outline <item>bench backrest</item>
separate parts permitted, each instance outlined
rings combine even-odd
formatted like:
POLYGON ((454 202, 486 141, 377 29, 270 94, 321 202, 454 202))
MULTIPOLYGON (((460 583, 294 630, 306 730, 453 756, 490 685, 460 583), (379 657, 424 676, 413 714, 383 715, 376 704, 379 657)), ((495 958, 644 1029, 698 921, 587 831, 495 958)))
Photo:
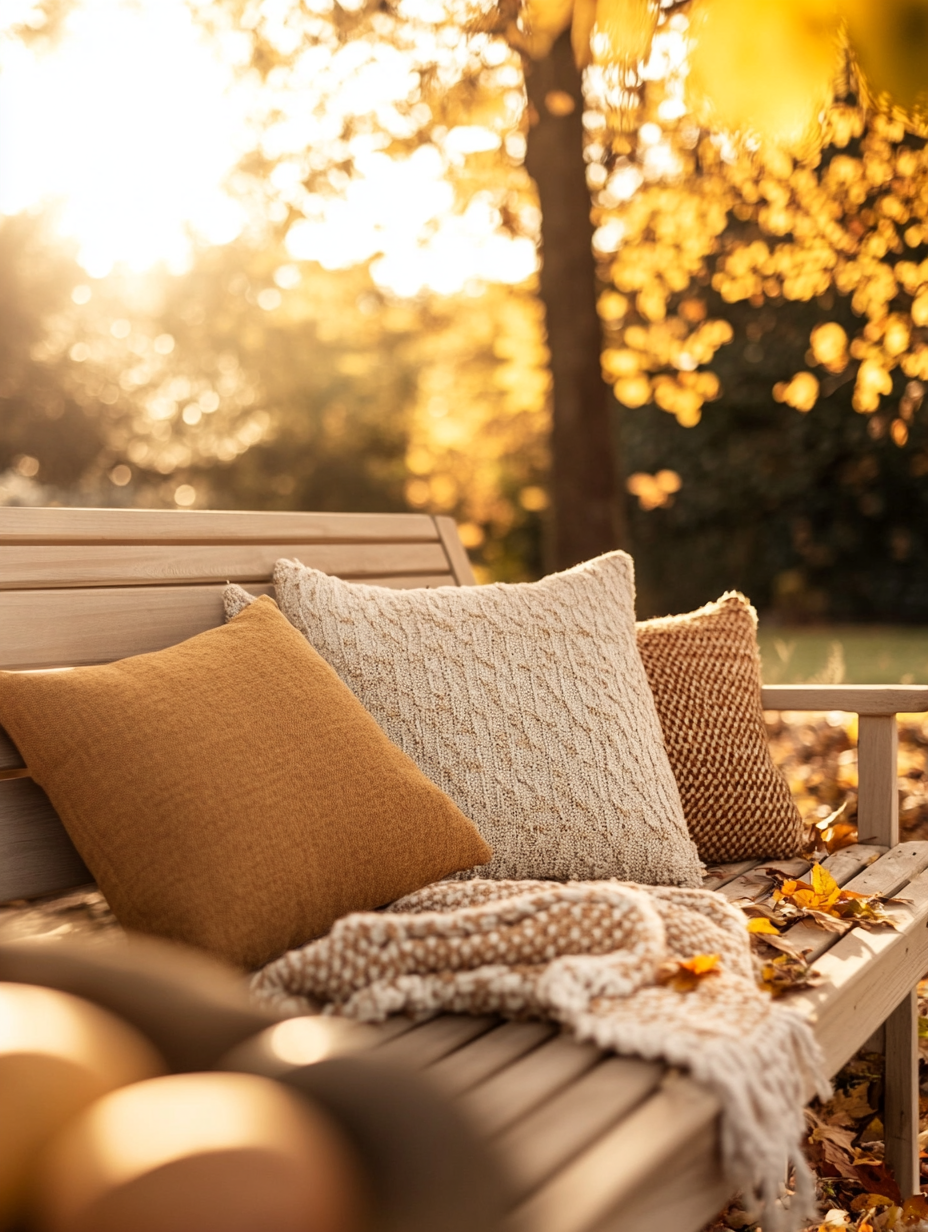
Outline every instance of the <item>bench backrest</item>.
MULTIPOLYGON (((474 584, 473 573, 452 519, 418 514, 351 514, 0 508, 0 669, 25 670, 100 663, 161 649, 222 623, 222 590, 227 581, 236 581, 254 592, 268 592, 274 562, 285 556, 346 579, 399 588, 474 584)), ((0 903, 50 894, 88 883, 91 878, 44 793, 31 779, 15 747, 0 728, 0 903)))

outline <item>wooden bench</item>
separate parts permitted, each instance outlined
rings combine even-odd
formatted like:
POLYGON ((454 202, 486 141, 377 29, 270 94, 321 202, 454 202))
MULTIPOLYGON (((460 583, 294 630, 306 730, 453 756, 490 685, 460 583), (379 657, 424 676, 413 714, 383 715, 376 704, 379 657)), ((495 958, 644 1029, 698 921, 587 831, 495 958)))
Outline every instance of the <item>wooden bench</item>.
MULTIPOLYGON (((222 622, 222 589, 228 579, 265 591, 275 559, 284 555, 349 579, 396 587, 474 584, 473 573, 451 520, 416 514, 378 515, 83 510, 2 508, 0 512, 0 668, 36 669, 103 662, 165 647, 222 622)), ((506 1232, 696 1232, 731 1196, 718 1166, 718 1102, 686 1076, 654 1063, 604 1054, 543 1024, 445 1015, 418 1026, 397 1018, 380 1029, 378 1049, 430 1073, 493 1143, 512 1180, 515 1199, 506 1232)), ((790 934, 811 950, 823 984, 793 997, 793 1004, 812 1019, 832 1074, 885 1023, 887 1153, 904 1194, 918 1190, 917 1026, 914 984, 928 969, 928 843, 899 843, 896 768, 896 712, 928 711, 928 687, 782 686, 763 690, 767 709, 846 711, 859 713, 859 832, 863 841, 825 861, 838 882, 863 891, 905 895, 911 902, 893 909, 900 931, 829 933, 802 922, 790 934)), ((11 742, 0 734, 0 903, 53 895, 88 883, 89 876, 43 792, 33 783, 11 742)), ((771 862, 751 861, 710 870, 705 884, 729 897, 762 898, 769 892, 770 881, 755 870, 771 862)), ((806 871, 807 861, 775 862, 792 875, 806 871)))

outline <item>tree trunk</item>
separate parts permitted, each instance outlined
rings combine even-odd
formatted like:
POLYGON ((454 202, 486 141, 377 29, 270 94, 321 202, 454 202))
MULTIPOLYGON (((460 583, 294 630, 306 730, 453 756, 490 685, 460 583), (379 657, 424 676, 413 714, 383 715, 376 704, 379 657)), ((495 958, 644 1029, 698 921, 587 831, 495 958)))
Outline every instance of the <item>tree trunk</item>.
POLYGON ((552 470, 551 491, 554 514, 554 564, 560 570, 626 543, 624 492, 618 490, 616 448, 612 433, 609 392, 601 377, 600 357, 602 338, 596 307, 596 281, 592 245, 591 201, 586 181, 583 147, 581 78, 573 58, 569 30, 559 37, 548 56, 527 66, 526 83, 533 121, 528 135, 526 165, 537 186, 542 214, 542 262, 539 291, 545 308, 553 387, 552 470), (575 105, 569 115, 553 114, 564 109, 545 101, 554 92, 571 96, 575 105))

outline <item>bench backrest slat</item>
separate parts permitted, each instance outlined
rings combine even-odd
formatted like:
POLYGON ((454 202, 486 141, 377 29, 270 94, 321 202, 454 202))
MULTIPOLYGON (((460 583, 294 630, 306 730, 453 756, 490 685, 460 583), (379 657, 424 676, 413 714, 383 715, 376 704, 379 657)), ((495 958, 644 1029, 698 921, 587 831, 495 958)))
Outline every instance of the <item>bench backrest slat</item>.
POLYGON ((328 573, 360 581, 376 576, 448 575, 448 559, 440 540, 431 543, 349 544, 282 543, 217 545, 163 544, 95 545, 0 545, 0 590, 41 587, 138 586, 172 583, 240 582, 267 581, 278 558, 289 557, 328 573))
POLYGON ((45 793, 28 777, 0 783, 0 902, 33 898, 90 883, 92 878, 69 838, 45 793))
POLYGON ((235 542, 376 542, 433 541, 441 537, 434 517, 422 514, 345 514, 276 512, 200 511, 34 508, 0 508, 0 543, 88 543, 185 542, 229 544, 235 542))
MULTIPOLYGON (((222 594, 226 581, 238 581, 254 593, 270 593, 273 563, 283 555, 349 580, 401 589, 473 583, 473 573, 452 519, 419 514, 339 514, 0 508, 0 669, 27 670, 100 663, 161 649, 223 623, 222 594)), ((88 874, 43 791, 23 774, 23 762, 13 744, 0 728, 0 902, 54 893, 89 881, 88 874)))

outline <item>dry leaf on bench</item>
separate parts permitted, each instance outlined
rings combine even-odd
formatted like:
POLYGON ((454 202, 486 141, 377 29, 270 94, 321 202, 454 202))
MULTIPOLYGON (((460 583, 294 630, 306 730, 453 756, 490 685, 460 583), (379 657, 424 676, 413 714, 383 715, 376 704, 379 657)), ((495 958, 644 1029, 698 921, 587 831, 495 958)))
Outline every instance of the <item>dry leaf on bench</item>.
POLYGON ((719 973, 720 954, 699 954, 690 959, 678 962, 670 962, 662 964, 658 971, 657 982, 662 985, 669 986, 680 992, 689 992, 694 990, 702 979, 719 973))
POLYGON ((821 982, 821 977, 803 957, 789 953, 781 953, 776 957, 762 964, 759 979, 760 986, 770 992, 772 996, 778 997, 788 992, 815 986, 821 982))
POLYGON ((811 883, 800 879, 787 877, 777 868, 769 868, 764 870, 774 883, 773 900, 780 912, 793 918, 810 918, 821 926, 834 931, 844 931, 835 927, 834 921, 860 924, 864 927, 886 926, 894 929, 898 926, 883 910, 883 905, 891 900, 879 895, 866 895, 842 888, 822 865, 815 863, 811 870, 811 883))

